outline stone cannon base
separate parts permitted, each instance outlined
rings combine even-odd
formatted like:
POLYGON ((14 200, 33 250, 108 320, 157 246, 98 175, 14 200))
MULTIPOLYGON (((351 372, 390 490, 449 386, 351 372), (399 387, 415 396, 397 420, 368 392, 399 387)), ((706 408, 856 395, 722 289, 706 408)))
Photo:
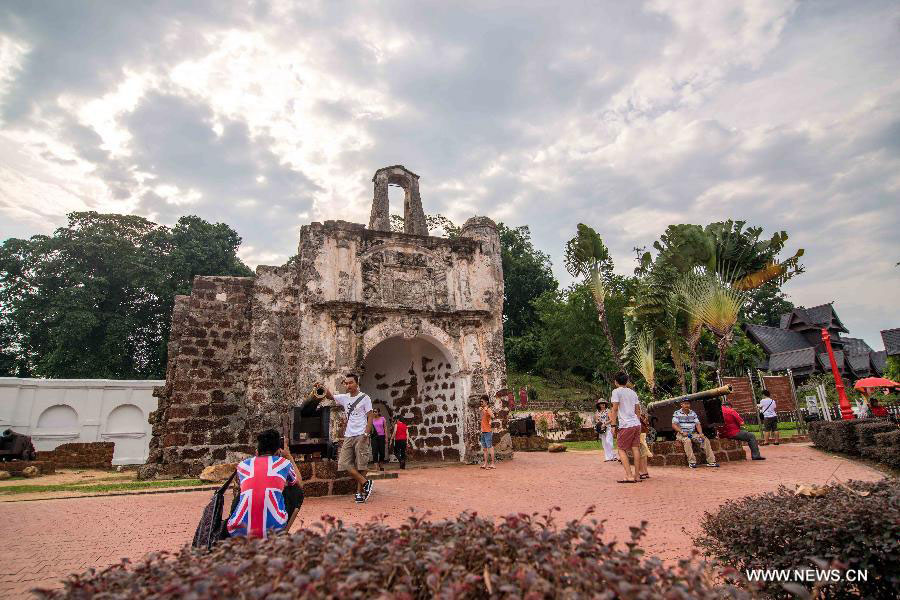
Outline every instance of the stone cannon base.
POLYGON ((53 462, 49 461, 26 461, 16 460, 14 461, 8 461, 0 462, 0 470, 9 472, 13 476, 20 476, 25 469, 32 466, 37 467, 41 475, 51 474, 55 472, 55 466, 53 462))
POLYGON ((542 452, 547 451, 550 441, 543 437, 534 435, 536 436, 512 436, 512 447, 514 452, 542 452))
MULTIPOLYGON (((651 452, 655 455, 647 461, 649 466, 688 466, 688 461, 682 443, 673 441, 659 441, 650 445, 651 452)), ((719 463, 747 460, 747 456, 741 443, 737 440, 717 439, 710 439, 712 449, 719 463)), ((699 464, 705 463, 705 455, 701 446, 694 444, 694 452, 699 464)), ((629 450, 629 457, 633 464, 633 458, 629 450)))

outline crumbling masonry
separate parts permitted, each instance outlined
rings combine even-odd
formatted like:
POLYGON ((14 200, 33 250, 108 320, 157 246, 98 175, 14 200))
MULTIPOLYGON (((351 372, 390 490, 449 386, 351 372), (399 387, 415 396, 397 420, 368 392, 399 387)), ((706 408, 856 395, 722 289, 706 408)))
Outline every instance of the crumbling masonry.
MULTIPOLYGON (((191 295, 176 297, 165 386, 156 390, 160 408, 151 415, 153 431, 148 462, 141 474, 195 475, 208 465, 237 459, 243 453, 252 453, 255 433, 267 427, 284 428, 284 419, 305 402, 314 382, 321 379, 336 390, 342 374, 351 370, 361 374, 361 386, 389 416, 404 415, 409 418, 410 460, 475 461, 479 453, 478 401, 487 395, 494 402, 500 434, 494 437, 501 455, 512 456, 504 410, 494 396, 506 386, 502 328, 503 282, 498 229, 488 217, 471 217, 455 239, 429 236, 418 188, 418 176, 400 165, 379 169, 374 176, 374 197, 369 227, 338 220, 302 226, 297 256, 281 267, 259 266, 254 277, 196 277, 191 295), (398 185, 405 190, 404 233, 390 232, 388 185, 398 185)), ((331 419, 331 436, 338 439, 343 431, 343 415, 331 419)))

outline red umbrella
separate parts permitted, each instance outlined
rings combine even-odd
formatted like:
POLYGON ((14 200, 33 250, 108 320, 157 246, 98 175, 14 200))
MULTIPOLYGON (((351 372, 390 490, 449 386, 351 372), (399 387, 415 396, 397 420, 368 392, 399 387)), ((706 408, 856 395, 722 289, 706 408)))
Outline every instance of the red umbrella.
POLYGON ((889 387, 895 387, 900 386, 900 383, 898 383, 888 379, 879 377, 869 377, 856 381, 854 388, 858 390, 866 388, 889 387))

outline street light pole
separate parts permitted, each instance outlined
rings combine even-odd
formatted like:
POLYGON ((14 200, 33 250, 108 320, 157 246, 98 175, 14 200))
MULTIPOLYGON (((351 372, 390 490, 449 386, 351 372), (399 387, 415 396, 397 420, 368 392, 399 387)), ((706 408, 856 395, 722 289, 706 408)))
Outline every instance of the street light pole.
POLYGON ((830 334, 824 327, 822 330, 822 339, 825 345, 830 362, 836 387, 838 393, 842 419, 847 420, 855 418, 845 392, 843 381, 838 369, 831 344, 830 334))

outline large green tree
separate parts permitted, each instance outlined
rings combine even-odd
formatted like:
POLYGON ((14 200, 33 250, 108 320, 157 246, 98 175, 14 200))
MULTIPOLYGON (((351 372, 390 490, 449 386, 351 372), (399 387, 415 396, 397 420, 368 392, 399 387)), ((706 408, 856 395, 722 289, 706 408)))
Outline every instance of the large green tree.
POLYGON ((208 223, 197 217, 183 217, 172 230, 136 216, 79 212, 68 215, 68 226, 57 229, 52 236, 34 236, 28 240, 8 239, 0 247, 0 307, 4 308, 0 328, 0 365, 9 374, 49 377, 136 379, 163 377, 174 294, 189 292, 194 275, 251 275, 251 271, 235 256, 241 239, 228 225, 208 223))
POLYGON ((612 276, 613 262, 608 250, 602 239, 596 231, 587 225, 580 223, 577 227, 577 235, 567 242, 564 255, 567 270, 574 277, 583 277, 591 288, 599 320, 616 367, 620 370, 624 370, 624 365, 619 353, 618 346, 614 340, 609 327, 606 306, 606 301, 609 291, 609 283, 612 276))
POLYGON ((549 255, 536 249, 533 244, 528 226, 510 227, 500 222, 498 226, 500 238, 502 263, 504 278, 504 333, 507 355, 512 367, 521 370, 527 370, 534 366, 538 351, 536 346, 534 328, 539 320, 534 302, 545 293, 557 290, 558 284, 552 272, 549 255))

